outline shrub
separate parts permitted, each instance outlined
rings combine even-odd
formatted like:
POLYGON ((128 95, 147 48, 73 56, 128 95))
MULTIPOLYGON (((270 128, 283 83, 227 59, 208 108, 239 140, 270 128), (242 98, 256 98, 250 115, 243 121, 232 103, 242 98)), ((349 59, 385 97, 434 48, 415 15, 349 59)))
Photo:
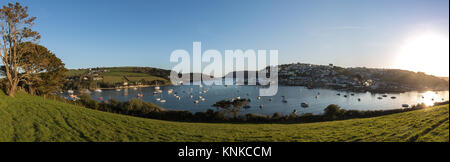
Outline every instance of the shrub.
POLYGON ((330 105, 326 108, 324 110, 324 116, 329 119, 333 120, 338 118, 344 115, 345 114, 345 110, 341 109, 338 105, 332 104, 330 105))

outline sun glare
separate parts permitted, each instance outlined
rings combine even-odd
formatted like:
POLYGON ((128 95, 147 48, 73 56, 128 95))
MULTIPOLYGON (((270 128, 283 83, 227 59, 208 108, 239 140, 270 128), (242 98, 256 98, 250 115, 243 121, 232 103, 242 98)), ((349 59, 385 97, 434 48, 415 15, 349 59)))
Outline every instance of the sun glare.
POLYGON ((421 102, 428 106, 432 106, 436 101, 440 101, 438 100, 440 96, 434 92, 430 91, 423 93, 421 97, 422 97, 421 102))
POLYGON ((423 33, 425 34, 418 35, 408 39, 405 43, 401 48, 396 62, 396 68, 414 71, 419 72, 424 72, 428 74, 439 76, 449 76, 449 38, 433 33, 423 33))

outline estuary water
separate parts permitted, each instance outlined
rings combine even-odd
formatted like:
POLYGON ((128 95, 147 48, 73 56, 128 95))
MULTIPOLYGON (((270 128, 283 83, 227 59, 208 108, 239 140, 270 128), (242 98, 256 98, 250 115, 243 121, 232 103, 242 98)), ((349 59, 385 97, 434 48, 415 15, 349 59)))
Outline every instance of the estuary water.
POLYGON ((154 94, 156 88, 150 87, 132 89, 134 88, 115 90, 104 90, 101 92, 92 92, 91 96, 98 101, 104 100, 105 101, 113 98, 122 101, 127 101, 133 98, 139 98, 143 100, 152 102, 166 109, 173 110, 185 110, 193 112, 206 111, 209 109, 219 110, 211 105, 221 100, 230 100, 233 98, 250 99, 249 108, 242 108, 239 113, 241 114, 254 113, 267 115, 271 115, 276 112, 284 114, 289 114, 296 110, 298 114, 308 113, 321 114, 326 107, 331 104, 338 104, 342 109, 353 110, 382 110, 402 108, 402 104, 414 105, 420 103, 431 105, 435 102, 445 101, 449 100, 449 91, 437 91, 417 92, 415 91, 403 93, 373 94, 368 92, 362 93, 349 92, 326 89, 310 89, 300 86, 278 86, 278 92, 275 96, 267 97, 259 97, 259 88, 264 88, 259 86, 209 86, 187 85, 183 86, 166 86, 160 87, 163 93, 159 94, 154 94), (309 105, 305 108, 301 106, 302 102, 309 105), (138 94, 142 94, 144 96, 138 97, 138 94), (165 100, 165 102, 160 101, 165 100))

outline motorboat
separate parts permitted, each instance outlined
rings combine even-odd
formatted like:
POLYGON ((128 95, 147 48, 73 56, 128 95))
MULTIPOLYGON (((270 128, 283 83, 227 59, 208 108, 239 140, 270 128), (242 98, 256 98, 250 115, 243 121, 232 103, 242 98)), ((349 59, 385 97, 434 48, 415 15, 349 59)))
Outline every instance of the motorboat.
POLYGON ((303 102, 302 104, 301 102, 301 107, 306 108, 310 106, 306 103, 304 102, 303 102))

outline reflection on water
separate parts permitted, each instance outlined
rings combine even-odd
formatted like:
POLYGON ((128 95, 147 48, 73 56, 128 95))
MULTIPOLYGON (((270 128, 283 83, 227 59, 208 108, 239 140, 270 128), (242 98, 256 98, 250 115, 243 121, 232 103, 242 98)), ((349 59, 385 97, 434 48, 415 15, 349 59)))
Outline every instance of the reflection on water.
POLYGON ((219 100, 230 100, 233 98, 246 98, 251 100, 250 104, 250 108, 242 109, 239 113, 241 114, 254 113, 270 115, 277 112, 288 114, 296 110, 297 114, 308 113, 318 114, 323 113, 324 108, 331 104, 336 104, 345 109, 364 110, 373 110, 394 109, 401 108, 403 104, 414 105, 420 103, 424 103, 431 106, 435 102, 447 101, 449 98, 449 91, 430 92, 411 92, 392 94, 357 93, 324 89, 309 89, 299 86, 280 86, 277 95, 270 97, 258 97, 260 86, 204 86, 201 88, 198 86, 166 86, 161 88, 162 94, 154 94, 154 87, 131 89, 125 89, 120 91, 112 90, 104 90, 102 93, 94 92, 90 95, 96 100, 100 101, 100 99, 107 100, 114 98, 123 101, 127 101, 133 98, 138 98, 137 94, 144 94, 141 98, 145 101, 150 101, 167 109, 176 110, 187 110, 192 112, 205 111, 209 109, 217 110, 217 108, 211 106, 219 100), (302 103, 306 103, 308 107, 303 109, 302 103), (167 101, 162 104, 162 100, 167 101))
POLYGON ((428 106, 432 106, 437 100, 438 102, 440 97, 439 93, 434 92, 430 91, 427 91, 427 92, 420 94, 423 96, 421 96, 422 98, 420 102, 423 103, 428 106))

